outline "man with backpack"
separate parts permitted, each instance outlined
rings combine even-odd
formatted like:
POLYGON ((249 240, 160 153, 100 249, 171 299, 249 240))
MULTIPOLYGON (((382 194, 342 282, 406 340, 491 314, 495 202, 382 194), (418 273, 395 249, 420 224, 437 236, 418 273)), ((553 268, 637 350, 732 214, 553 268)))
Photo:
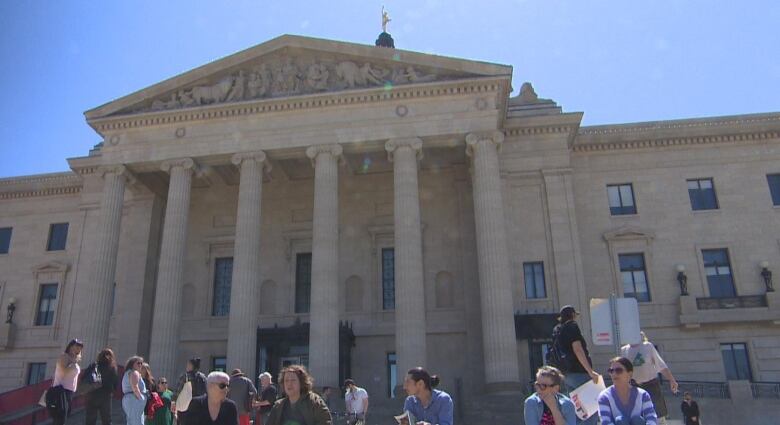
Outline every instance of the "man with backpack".
POLYGON ((230 377, 227 397, 235 402, 238 411, 239 425, 250 425, 250 413, 252 410, 252 402, 254 401, 257 391, 252 381, 246 377, 244 373, 239 369, 233 369, 230 377))
MULTIPOLYGON (((567 305, 560 309, 559 324, 554 327, 552 337, 553 341, 552 346, 547 355, 547 363, 562 371, 565 375, 566 395, 592 378, 593 382, 598 382, 600 375, 593 369, 586 342, 575 319, 579 314, 572 305, 567 305)), ((581 424, 597 424, 598 415, 593 415, 585 421, 577 421, 581 424)))

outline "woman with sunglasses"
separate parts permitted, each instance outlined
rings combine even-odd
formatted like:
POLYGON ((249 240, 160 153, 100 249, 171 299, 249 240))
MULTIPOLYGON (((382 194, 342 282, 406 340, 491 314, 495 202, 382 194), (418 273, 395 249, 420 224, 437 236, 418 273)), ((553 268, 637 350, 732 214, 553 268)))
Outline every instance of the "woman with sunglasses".
POLYGON ((123 391, 122 406, 126 416, 126 421, 127 425, 143 425, 145 418, 145 409, 146 401, 148 397, 147 388, 141 374, 143 366, 144 360, 141 356, 134 356, 129 358, 126 364, 121 386, 123 391))
POLYGON ((615 357, 610 362, 608 372, 613 382, 611 386, 604 390, 598 397, 600 425, 658 425, 657 415, 649 393, 642 389, 632 385, 633 363, 625 357, 615 357))
POLYGON ((556 368, 549 366, 544 366, 538 369, 534 386, 535 392, 525 400, 524 416, 526 425, 576 425, 576 419, 575 406, 569 398, 559 392, 565 376, 556 368))
POLYGON ((187 425, 238 425, 238 412, 236 404, 231 400, 227 398, 230 378, 226 373, 216 371, 210 373, 206 379, 206 394, 204 395, 192 398, 187 410, 181 413, 186 419, 187 425))

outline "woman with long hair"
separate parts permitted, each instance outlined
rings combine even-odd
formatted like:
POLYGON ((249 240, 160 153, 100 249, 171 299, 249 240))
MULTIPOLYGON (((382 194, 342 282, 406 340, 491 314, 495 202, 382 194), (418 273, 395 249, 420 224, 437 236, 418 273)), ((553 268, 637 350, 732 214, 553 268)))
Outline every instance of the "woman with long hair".
POLYGON ((275 402, 269 415, 268 422, 263 425, 285 425, 291 423, 296 423, 312 425, 330 425, 332 421, 330 413, 324 400, 313 391, 313 379, 304 366, 298 365, 292 365, 283 369, 279 376, 279 384, 282 388, 284 397, 275 402))
POLYGON ((96 359, 95 363, 88 367, 95 368, 101 379, 101 386, 87 393, 85 397, 86 405, 86 425, 96 425, 99 413, 102 425, 111 425, 111 408, 112 404, 111 400, 113 392, 117 385, 118 381, 118 377, 117 366, 114 352, 109 348, 102 349, 96 359))
POLYGON ((126 364, 122 384, 123 397, 122 402, 123 409, 127 417, 127 425, 144 425, 145 408, 147 397, 147 389, 141 374, 143 367, 144 359, 139 356, 134 356, 129 358, 126 364))
POLYGON ((438 386, 440 379, 437 375, 430 375, 429 372, 421 367, 416 367, 408 371, 404 381, 404 388, 408 395, 404 403, 404 411, 407 411, 415 417, 417 425, 453 425, 453 400, 446 392, 434 389, 438 386))
POLYGON ((70 402, 73 394, 77 388, 80 370, 81 352, 83 348, 83 343, 77 339, 72 339, 66 346, 65 350, 57 359, 52 387, 48 391, 46 397, 47 409, 53 421, 53 425, 63 425, 70 413, 70 402))
POLYGON ((658 425, 658 419, 649 393, 642 389, 632 385, 633 363, 625 357, 615 357, 610 362, 608 372, 614 384, 602 391, 598 398, 599 408, 599 417, 602 425, 658 425))

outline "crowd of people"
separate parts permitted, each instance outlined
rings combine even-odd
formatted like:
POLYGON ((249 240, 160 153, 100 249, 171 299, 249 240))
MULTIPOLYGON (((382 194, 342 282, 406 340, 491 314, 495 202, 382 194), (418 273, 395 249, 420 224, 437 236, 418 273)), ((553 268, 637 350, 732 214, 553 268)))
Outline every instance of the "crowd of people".
MULTIPOLYGON (((98 415, 103 425, 111 425, 112 396, 119 384, 122 392, 122 407, 128 425, 250 425, 253 417, 255 425, 331 425, 334 416, 346 418, 348 425, 365 424, 369 403, 368 393, 351 379, 344 381, 346 411, 341 413, 334 410, 333 388, 323 386, 321 394, 315 392, 313 378, 303 365, 291 365, 283 368, 278 379, 281 391, 273 384, 272 374, 265 372, 259 375, 260 389, 239 369, 233 369, 230 374, 218 370, 206 375, 200 371, 200 358, 190 358, 175 388, 169 388, 167 377, 155 377, 150 365, 140 356, 129 357, 120 378, 114 351, 104 348, 82 373, 81 366, 83 342, 73 338, 57 360, 52 387, 43 396, 54 425, 63 425, 69 413, 72 395, 78 391, 85 394, 86 425, 96 425, 98 415)), ((525 425, 573 425, 578 424, 625 425, 663 425, 668 414, 658 375, 668 379, 672 392, 677 393, 678 383, 652 343, 642 334, 643 341, 622 347, 619 356, 610 360, 606 370, 613 383, 598 395, 598 413, 582 419, 576 413, 583 409, 569 397, 570 393, 590 380, 598 384, 603 378, 593 367, 586 341, 576 321, 579 314, 571 305, 560 309, 559 323, 553 330, 553 341, 546 359, 548 364, 538 369, 533 392, 524 402, 525 425)), ((418 366, 408 371, 402 385, 407 394, 403 408, 407 419, 413 417, 416 425, 453 425, 453 400, 446 392, 436 389, 441 379, 418 366)), ((689 393, 685 393, 681 408, 686 425, 699 425, 700 409, 689 393)))

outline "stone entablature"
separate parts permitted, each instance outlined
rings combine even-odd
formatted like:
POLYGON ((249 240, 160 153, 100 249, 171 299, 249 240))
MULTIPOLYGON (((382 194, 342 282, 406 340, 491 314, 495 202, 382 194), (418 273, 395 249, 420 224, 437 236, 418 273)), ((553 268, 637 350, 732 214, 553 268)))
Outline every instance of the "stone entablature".
POLYGON ((55 173, 16 177, 0 179, 0 200, 33 197, 78 194, 82 188, 82 181, 80 176, 73 172, 64 172, 62 173, 55 173))

